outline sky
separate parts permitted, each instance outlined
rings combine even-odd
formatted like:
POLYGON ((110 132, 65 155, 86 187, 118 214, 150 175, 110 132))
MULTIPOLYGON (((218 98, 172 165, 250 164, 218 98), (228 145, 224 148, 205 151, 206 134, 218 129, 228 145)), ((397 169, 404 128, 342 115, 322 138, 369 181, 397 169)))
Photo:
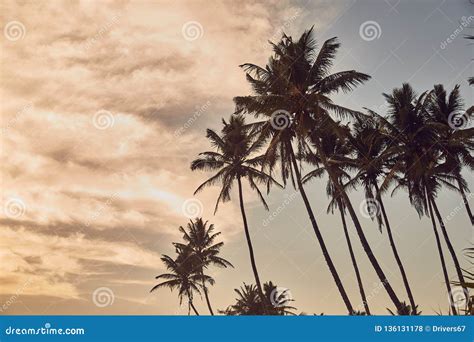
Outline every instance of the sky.
MULTIPOLYGON (((449 90, 459 83, 466 107, 473 104, 473 89, 466 80, 474 74, 473 45, 462 36, 474 33, 474 5, 468 0, 426 0, 238 1, 4 1, 0 3, 1 55, 0 218, 0 314, 188 314, 186 305, 180 306, 176 294, 165 289, 149 294, 157 275, 165 271, 159 256, 174 253, 171 242, 180 240, 178 228, 197 212, 214 224, 225 244, 221 254, 235 265, 235 269, 210 269, 216 283, 209 292, 214 307, 223 310, 236 298, 233 289, 253 281, 236 193, 213 215, 219 187, 211 188, 194 197, 192 192, 211 174, 190 171, 189 165, 199 152, 211 149, 205 137, 205 128, 221 129, 221 120, 233 113, 233 97, 252 93, 239 64, 250 62, 263 66, 272 52, 267 40, 278 41, 283 31, 296 37, 312 26, 319 44, 336 35, 341 43, 332 71, 355 70, 372 75, 371 80, 351 93, 332 96, 336 103, 358 110, 367 107, 381 112, 385 110, 382 94, 409 81, 419 94, 440 82, 449 90)), ((270 211, 266 212, 248 186, 244 187, 245 203, 261 278, 289 290, 299 313, 345 314, 345 309, 321 253, 299 194, 292 188, 272 191, 268 197, 270 211)), ((415 298, 423 313, 447 312, 448 301, 429 218, 420 219, 403 191, 384 198, 415 298)), ((357 285, 345 243, 339 216, 326 213, 325 179, 308 184, 307 191, 324 236, 354 306, 361 307, 357 285)), ((474 241, 474 235, 458 194, 443 189, 437 200, 463 267, 470 266, 460 251, 474 241)), ((361 221, 374 252, 400 297, 406 297, 385 232, 380 233, 375 223, 361 215, 361 221)), ((360 246, 354 228, 349 225, 372 312, 386 315, 390 302, 360 246)), ((363 203, 363 194, 354 191, 350 195, 356 209, 363 203)), ((195 304, 202 313, 206 312, 205 303, 198 298, 195 304)), ((473 189, 472 173, 464 174, 473 189)), ((448 263, 452 279, 456 273, 448 263)))

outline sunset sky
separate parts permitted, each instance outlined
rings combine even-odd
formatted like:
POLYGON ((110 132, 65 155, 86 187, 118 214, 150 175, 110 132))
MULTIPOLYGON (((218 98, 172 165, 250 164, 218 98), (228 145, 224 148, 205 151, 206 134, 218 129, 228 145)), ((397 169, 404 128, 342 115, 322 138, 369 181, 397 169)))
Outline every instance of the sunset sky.
MULTIPOLYGON (((210 174, 190 171, 189 165, 199 152, 211 149, 205 137, 205 128, 221 129, 221 120, 233 113, 233 97, 252 92, 239 65, 248 62, 264 65, 272 52, 268 40, 277 41, 283 31, 296 37, 313 25, 319 44, 336 35, 342 43, 333 71, 356 69, 372 76, 371 80, 351 93, 332 97, 336 103, 361 111, 364 106, 383 113, 385 109, 382 94, 408 81, 420 93, 441 82, 449 91, 458 83, 467 108, 473 103, 473 89, 466 80, 474 74, 473 45, 462 36, 474 33, 474 5, 468 0, 238 1, 0 1, 1 50, 0 215, 0 306, 10 302, 0 314, 188 314, 186 305, 180 306, 176 294, 165 289, 149 294, 157 275, 165 271, 159 256, 174 253, 171 242, 180 240, 178 226, 187 224, 187 203, 202 203, 203 217, 216 225, 225 244, 221 254, 235 265, 235 269, 211 269, 217 283, 209 292, 214 307, 224 310, 235 298, 234 288, 253 281, 236 193, 212 216, 219 188, 208 189, 193 198, 193 192, 210 174), (110 289, 115 300, 104 308, 93 303, 93 292, 100 288, 110 289), (360 29, 365 22, 375 22, 376 36, 367 37, 360 29)), ((321 253, 300 197, 291 186, 284 190, 274 190, 268 197, 270 212, 266 212, 249 188, 244 189, 248 218, 261 277, 289 289, 299 313, 345 314, 345 309, 321 253), (267 224, 269 215, 280 207, 280 214, 267 224)), ((415 297, 425 315, 448 310, 448 300, 429 218, 420 219, 402 190, 385 203, 415 297)), ((308 194, 337 267, 355 306, 360 306, 358 290, 338 215, 327 214, 326 179, 308 184, 308 194)), ((460 251, 474 241, 474 234, 458 194, 443 189, 438 202, 462 265, 469 266, 460 251)), ((360 216, 368 238, 387 275, 401 297, 406 298, 385 231, 381 235, 375 223, 360 216)), ((392 307, 350 226, 372 312, 386 315, 386 307, 392 307)), ((350 193, 356 210, 364 197, 361 191, 350 193)), ((474 185, 472 174, 465 174, 471 189, 474 185)), ((196 307, 206 312, 204 302, 197 300, 196 307)))

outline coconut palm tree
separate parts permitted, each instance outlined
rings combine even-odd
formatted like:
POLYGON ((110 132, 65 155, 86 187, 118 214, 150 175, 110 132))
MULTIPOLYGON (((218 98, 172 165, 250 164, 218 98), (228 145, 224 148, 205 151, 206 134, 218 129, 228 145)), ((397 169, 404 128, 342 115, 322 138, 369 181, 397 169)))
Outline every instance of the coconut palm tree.
POLYGON ((242 184, 242 179, 247 179, 251 187, 258 195, 266 210, 268 210, 267 204, 258 186, 259 185, 265 185, 268 191, 271 185, 280 185, 270 175, 258 169, 262 166, 263 156, 253 156, 261 148, 261 142, 255 140, 249 131, 249 127, 242 116, 231 116, 229 123, 223 120, 224 125, 221 136, 211 129, 207 129, 207 137, 217 151, 213 151, 200 153, 200 157, 195 160, 191 163, 191 170, 196 170, 217 171, 217 173, 203 183, 196 189, 195 194, 207 187, 221 183, 222 187, 216 203, 215 212, 217 211, 219 203, 229 201, 232 187, 237 181, 241 213, 250 257, 251 265, 258 291, 261 297, 264 298, 263 290, 258 272, 247 219, 245 211, 242 184))
POLYGON ((442 85, 439 84, 434 86, 428 109, 430 116, 430 120, 438 124, 436 127, 439 137, 437 145, 444 160, 446 168, 454 175, 465 206, 472 225, 474 225, 474 217, 470 208, 468 200, 466 196, 466 191, 470 192, 467 187, 465 179, 462 177, 461 172, 463 166, 468 166, 471 170, 474 169, 474 159, 471 154, 474 149, 474 128, 468 129, 463 129, 463 124, 467 124, 468 119, 467 114, 463 110, 463 102, 460 96, 459 87, 457 84, 448 96, 446 91, 442 85))
POLYGON ((327 118, 330 112, 342 117, 358 114, 354 111, 334 104, 329 97, 333 93, 340 91, 347 91, 369 79, 368 75, 351 70, 334 73, 329 72, 339 45, 336 38, 328 39, 317 53, 312 27, 296 41, 284 34, 280 42, 272 45, 274 54, 264 68, 250 63, 240 65, 245 70, 247 79, 252 86, 255 95, 234 98, 237 114, 244 113, 251 114, 264 120, 253 124, 254 132, 259 134, 259 140, 269 142, 265 155, 265 165, 271 171, 279 164, 284 184, 290 178, 295 187, 295 181, 304 203, 314 231, 326 262, 349 314, 354 311, 328 250, 302 183, 301 167, 295 156, 303 151, 295 151, 295 147, 301 149, 308 137, 308 133, 314 128, 314 117, 327 118))
POLYGON ((154 286, 150 291, 151 292, 163 287, 167 287, 172 291, 176 289, 178 292, 178 297, 181 305, 184 298, 186 297, 188 301, 188 315, 191 308, 197 316, 199 314, 193 303, 193 296, 194 292, 200 294, 200 286, 205 283, 214 284, 212 277, 195 272, 195 265, 192 264, 196 261, 192 256, 190 249, 183 249, 176 259, 174 259, 167 255, 163 255, 161 259, 169 272, 161 274, 155 277, 155 279, 162 279, 164 281, 154 286))
MULTIPOLYGON (((216 238, 222 233, 218 232, 214 233, 214 225, 212 224, 208 225, 207 221, 204 222, 202 218, 196 218, 195 221, 191 220, 190 221, 185 228, 181 226, 178 228, 183 235, 183 239, 187 244, 177 243, 173 243, 178 250, 185 250, 188 246, 191 250, 192 256, 197 259, 196 271, 200 274, 204 276, 204 269, 207 269, 211 265, 225 268, 234 266, 229 261, 219 256, 220 250, 224 244, 223 242, 215 243, 216 238)), ((214 315, 208 294, 208 290, 203 277, 202 287, 208 308, 211 314, 214 315)))
POLYGON ((353 126, 354 132, 350 140, 351 143, 354 148, 354 159, 353 164, 356 168, 358 172, 347 185, 361 184, 364 190, 366 203, 370 204, 374 204, 375 209, 371 214, 372 218, 376 217, 381 231, 384 224, 385 225, 390 245, 404 284, 410 304, 412 313, 416 312, 417 308, 411 288, 393 236, 391 227, 382 197, 381 191, 379 187, 379 182, 385 175, 385 163, 390 160, 390 153, 387 153, 390 147, 389 140, 381 133, 381 126, 376 116, 377 115, 362 120, 356 120, 353 126))
POLYGON ((234 289, 238 296, 235 303, 220 313, 233 316, 240 315, 296 315, 292 312, 295 308, 286 304, 294 300, 287 298, 286 291, 279 292, 279 289, 271 282, 264 283, 265 295, 265 302, 263 305, 261 298, 258 293, 257 287, 252 284, 249 285, 245 284, 238 289, 234 289), (272 302, 277 303, 274 306, 272 302))
MULTIPOLYGON (((389 107, 387 118, 379 117, 384 126, 392 145, 390 149, 391 159, 390 171, 382 185, 382 189, 387 189, 390 183, 395 180, 398 184, 396 188, 407 187, 410 201, 420 215, 426 214, 431 217, 436 240, 448 292, 451 292, 448 275, 436 226, 433 211, 436 215, 444 238, 455 267, 460 283, 464 282, 460 265, 436 203, 436 198, 439 190, 443 185, 453 190, 457 190, 453 183, 458 179, 448 171, 442 161, 438 146, 439 136, 436 128, 438 124, 431 121, 428 109, 430 98, 429 94, 424 93, 418 97, 409 84, 405 84, 400 88, 394 89, 391 94, 384 94, 389 107)), ((456 312, 451 298, 453 313, 456 312)))
MULTIPOLYGON (((330 172, 335 175, 340 184, 351 179, 346 169, 353 163, 348 163, 348 155, 352 152, 349 146, 348 140, 340 139, 339 136, 330 131, 324 131, 324 136, 321 146, 327 159, 327 169, 322 165, 322 161, 318 154, 310 153, 302 157, 309 163, 318 167, 303 177, 303 184, 316 177, 321 177, 326 173, 330 172)), ((326 187, 327 195, 332 199, 327 212, 338 209, 340 213, 343 229, 351 260, 355 273, 362 301, 366 314, 371 315, 370 311, 356 258, 353 249, 345 218, 346 210, 340 195, 336 189, 333 183, 329 180, 326 187)))

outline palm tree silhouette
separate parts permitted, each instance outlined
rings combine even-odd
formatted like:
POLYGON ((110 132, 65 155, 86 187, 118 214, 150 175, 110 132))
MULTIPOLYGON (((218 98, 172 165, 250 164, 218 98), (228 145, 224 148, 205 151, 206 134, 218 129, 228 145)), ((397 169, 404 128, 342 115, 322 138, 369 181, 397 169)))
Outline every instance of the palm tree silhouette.
MULTIPOLYGON (((173 243, 178 250, 184 250, 187 248, 191 248, 191 255, 197 259, 196 271, 203 276, 204 274, 204 269, 207 269, 211 265, 225 268, 234 266, 230 262, 223 258, 218 256, 224 243, 222 242, 215 243, 215 239, 222 233, 218 232, 214 233, 214 225, 212 224, 208 225, 207 221, 204 222, 202 218, 196 218, 195 221, 190 220, 185 229, 182 225, 178 228, 183 235, 183 239, 187 244, 177 243, 173 243)), ((208 294, 208 290, 203 277, 202 287, 208 308, 211 314, 214 315, 208 294)))
POLYGON ((238 289, 234 289, 238 296, 235 303, 224 310, 220 312, 229 316, 243 315, 296 315, 291 311, 297 309, 286 304, 294 300, 287 298, 285 292, 277 292, 278 289, 271 281, 264 284, 265 298, 265 303, 262 303, 261 297, 259 294, 256 286, 252 284, 249 285, 245 284, 238 289), (275 306, 271 301, 276 302, 275 306))
POLYGON ((199 261, 194 258, 190 248, 185 248, 180 250, 176 260, 167 255, 163 255, 161 259, 169 272, 161 274, 155 277, 155 279, 163 279, 164 281, 154 286, 150 291, 151 292, 163 287, 168 287, 172 292, 175 288, 178 292, 178 297, 181 305, 184 297, 188 298, 188 316, 191 308, 197 316, 199 314, 193 303, 193 296, 194 292, 200 294, 199 286, 202 284, 208 283, 212 285, 214 281, 212 277, 195 272, 196 267, 195 264, 199 261))
POLYGON ((376 217, 381 231, 383 225, 385 225, 391 249, 401 274, 411 307, 412 313, 416 313, 417 307, 411 289, 406 272, 398 252, 386 210, 382 198, 382 194, 379 185, 379 181, 385 174, 385 165, 391 154, 386 152, 390 147, 389 140, 381 133, 381 126, 373 112, 369 111, 373 116, 360 120, 356 120, 353 126, 354 132, 350 140, 354 148, 354 165, 358 171, 348 185, 361 183, 364 189, 365 196, 367 203, 375 203, 377 206, 371 216, 376 217))
POLYGON ((454 190, 458 190, 452 183, 457 181, 457 177, 446 171, 446 165, 442 163, 441 155, 438 148, 439 137, 436 123, 431 121, 428 111, 430 95, 425 93, 417 97, 410 84, 403 84, 401 88, 395 88, 391 94, 383 94, 389 106, 387 119, 379 117, 386 127, 393 144, 390 153, 392 153, 390 171, 381 187, 385 190, 392 181, 398 181, 397 187, 407 187, 410 201, 420 215, 426 214, 431 217, 447 289, 450 295, 452 312, 456 315, 456 310, 452 298, 449 278, 435 221, 433 211, 434 210, 457 273, 460 283, 464 283, 461 268, 435 200, 438 192, 442 185, 454 190))
POLYGON ((453 174, 456 178, 457 184, 472 225, 474 225, 474 218, 465 192, 468 191, 467 184, 461 174, 461 170, 464 165, 468 166, 471 170, 474 169, 474 159, 470 153, 474 148, 474 128, 468 129, 456 129, 452 127, 454 119, 467 120, 469 119, 464 117, 463 102, 460 96, 459 85, 456 85, 447 98, 446 91, 442 85, 435 85, 432 94, 432 100, 429 105, 430 120, 437 124, 436 128, 439 135, 438 146, 442 157, 445 161, 446 170, 453 174))
POLYGON ((265 156, 265 165, 271 172, 279 161, 283 183, 290 179, 295 187, 295 180, 309 216, 314 231, 329 269, 349 313, 354 311, 325 243, 302 183, 301 171, 295 155, 293 143, 300 148, 308 137, 308 133, 314 126, 314 117, 329 117, 329 110, 342 117, 358 114, 351 110, 334 104, 328 96, 334 92, 347 91, 369 79, 368 75, 351 70, 330 74, 329 70, 332 65, 339 44, 335 38, 327 40, 316 55, 316 45, 311 28, 296 41, 284 34, 279 44, 272 44, 274 53, 265 68, 248 63, 242 65, 248 81, 252 85, 255 95, 233 98, 236 105, 236 113, 249 113, 265 120, 252 125, 255 133, 259 133, 261 141, 270 141, 265 156))
MULTIPOLYGON (((351 152, 349 146, 348 139, 340 139, 338 135, 328 130, 323 130, 320 132, 324 135, 321 146, 323 152, 319 154, 312 153, 308 153, 302 158, 307 162, 318 167, 303 177, 303 184, 316 177, 321 177, 326 173, 330 173, 334 174, 340 184, 351 179, 350 175, 345 170, 353 164, 349 162, 348 156, 351 152), (322 159, 319 155, 324 155, 326 159, 326 167, 322 166, 323 164, 322 159)), ((353 249, 345 218, 345 207, 340 195, 331 180, 327 181, 326 191, 332 200, 327 210, 332 212, 335 208, 339 209, 345 237, 351 260, 355 273, 362 301, 367 315, 371 315, 370 311, 356 258, 353 249)))
POLYGON ((222 189, 216 203, 215 212, 217 211, 219 203, 230 200, 230 193, 235 180, 237 180, 241 213, 249 252, 251 265, 255 280, 258 292, 263 299, 264 295, 258 272, 247 219, 245 211, 242 184, 242 179, 246 177, 250 185, 251 189, 255 190, 264 206, 268 210, 267 204, 257 184, 266 185, 268 190, 272 184, 280 185, 271 176, 258 169, 262 164, 263 160, 263 156, 253 156, 258 151, 261 146, 261 142, 255 140, 249 131, 249 127, 242 116, 231 116, 229 123, 223 120, 222 137, 209 128, 207 131, 207 137, 211 142, 217 151, 206 152, 200 153, 201 158, 198 158, 191 163, 191 170, 200 170, 219 171, 196 189, 195 194, 208 186, 216 185, 219 181, 222 185, 222 189))

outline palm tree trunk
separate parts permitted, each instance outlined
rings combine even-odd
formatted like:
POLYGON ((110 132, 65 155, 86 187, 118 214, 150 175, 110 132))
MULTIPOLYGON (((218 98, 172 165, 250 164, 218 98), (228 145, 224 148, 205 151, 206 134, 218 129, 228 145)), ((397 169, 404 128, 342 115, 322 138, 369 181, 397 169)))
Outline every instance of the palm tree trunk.
POLYGON ((347 194, 343 188, 339 183, 332 173, 328 172, 332 180, 336 186, 338 191, 342 197, 351 217, 355 227, 364 250, 368 257, 372 265, 387 293, 397 309, 399 313, 403 312, 405 308, 400 301, 385 275, 381 267, 373 253, 355 212, 350 200, 347 194))
POLYGON ((263 304, 264 312, 266 312, 266 299, 263 292, 260 280, 257 269, 255 258, 248 225, 244 206, 243 197, 242 186, 240 177, 238 177, 238 187, 240 203, 241 212, 243 220, 244 228, 245 233, 248 246, 251 264, 252 269, 254 276, 258 292, 263 304))
MULTIPOLYGON (((213 315, 214 315, 211 304, 209 298, 208 294, 208 290, 205 284, 205 282, 203 278, 202 283, 203 289, 207 305, 209 310, 212 316, 213 315)), ((202 269, 201 268, 201 273, 202 277, 204 275, 202 269)))
POLYGON ((353 265, 361 296, 365 311, 367 315, 371 315, 370 311, 366 297, 362 281, 354 252, 352 246, 349 234, 342 205, 339 200, 338 208, 339 207, 342 222, 345 236, 347 243, 351 259, 353 265))
POLYGON ((428 204, 430 216, 434 232, 441 263, 444 279, 450 300, 450 304, 453 315, 457 315, 457 311, 455 306, 448 274, 446 265, 439 235, 437 229, 435 220, 430 199, 428 199, 428 204))
POLYGON ((196 315, 199 316, 199 314, 194 305, 193 304, 192 300, 190 298, 189 303, 189 304, 193 310, 196 315))
POLYGON ((463 202, 466 208, 466 210, 471 221, 471 224, 474 225, 474 218, 471 211, 468 200, 465 193, 460 180, 460 175, 458 175, 457 180, 460 191, 462 196, 463 202))
POLYGON ((289 150, 291 157, 292 163, 295 171, 298 188, 304 202, 307 211, 314 231, 317 238, 326 262, 333 277, 337 287, 344 302, 350 315, 354 312, 352 305, 344 288, 341 280, 332 260, 330 256, 322 235, 320 231, 308 199, 303 187, 301 177, 292 146, 289 143, 289 150))
POLYGON ((459 262, 452 244, 449 237, 445 226, 442 218, 435 201, 433 197, 431 197, 431 202, 434 210, 437 217, 445 240, 452 258, 456 271, 459 281, 460 285, 462 288, 466 299, 466 303, 470 302, 469 301, 468 291, 465 285, 465 282, 459 262))
POLYGON ((398 253, 394 239, 392 233, 389 221, 387 216, 378 185, 375 182, 376 196, 381 208, 382 214, 386 228, 392 250, 403 280, 404 286, 405 286, 410 303, 413 313, 416 309, 416 304, 411 290, 405 270, 401 260, 398 253))

